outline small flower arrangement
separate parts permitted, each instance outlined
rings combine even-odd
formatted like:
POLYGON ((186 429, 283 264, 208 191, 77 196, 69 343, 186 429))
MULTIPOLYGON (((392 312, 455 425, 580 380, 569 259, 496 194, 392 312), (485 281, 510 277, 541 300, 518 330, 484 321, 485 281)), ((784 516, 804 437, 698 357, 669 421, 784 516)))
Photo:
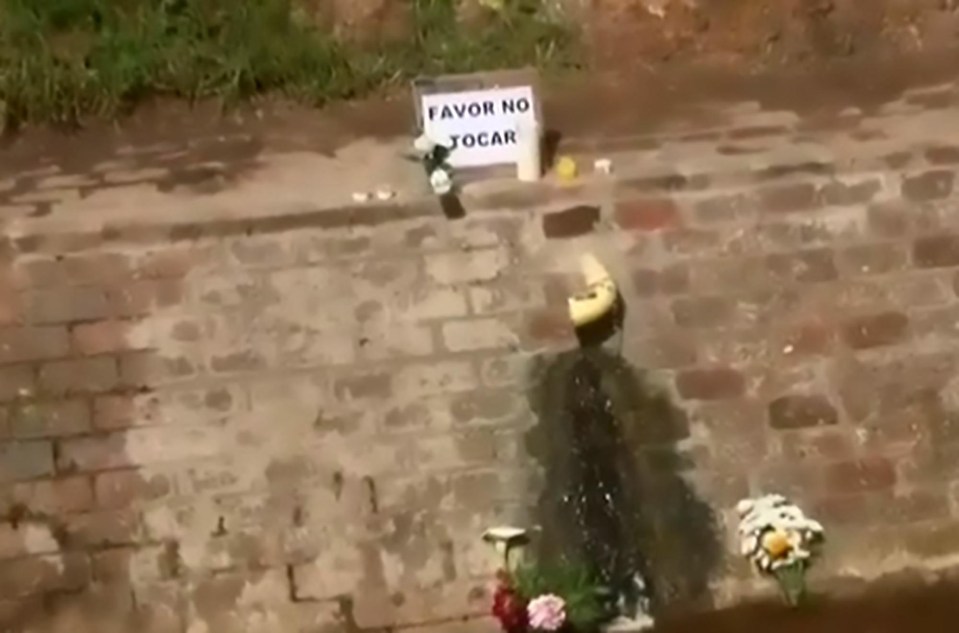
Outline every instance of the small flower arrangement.
POLYGON ((517 567, 514 571, 500 570, 497 574, 497 584, 493 594, 492 614, 498 621, 504 633, 543 633, 547 632, 590 633, 597 630, 602 623, 610 619, 611 615, 603 605, 601 589, 584 570, 569 564, 561 564, 545 567, 534 564, 525 564, 517 567))
POLYGON ((805 575, 824 537, 823 527, 819 522, 807 517, 800 508, 781 495, 771 494, 754 499, 746 499, 739 502, 737 509, 740 518, 739 531, 742 555, 750 560, 762 574, 773 576, 777 581, 787 602, 792 606, 799 605, 806 593, 805 575))
POLYGON ((447 161, 452 151, 452 142, 442 139, 435 139, 423 133, 416 138, 413 144, 414 152, 423 165, 428 176, 431 187, 434 193, 441 196, 451 192, 453 187, 453 170, 447 161))

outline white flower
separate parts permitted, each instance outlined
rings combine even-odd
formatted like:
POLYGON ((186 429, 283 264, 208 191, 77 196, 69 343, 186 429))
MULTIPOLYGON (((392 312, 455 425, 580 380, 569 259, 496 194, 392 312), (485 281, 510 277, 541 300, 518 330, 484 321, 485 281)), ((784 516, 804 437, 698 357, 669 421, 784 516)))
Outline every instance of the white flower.
POLYGON ((432 152, 437 144, 425 133, 417 137, 414 141, 413 146, 415 151, 425 156, 432 152))
POLYGON ((821 524, 805 516, 802 510, 781 495, 768 495, 755 499, 746 499, 737 504, 737 511, 741 518, 738 530, 740 537, 740 547, 742 555, 750 559, 762 571, 767 573, 779 568, 812 558, 813 554, 812 546, 822 536, 823 528, 821 524), (767 551, 767 545, 764 539, 767 535, 774 532, 785 536, 786 549, 778 545, 775 551, 767 551))
POLYGON ((446 170, 441 168, 439 169, 435 169, 430 175, 430 184, 435 194, 442 195, 448 193, 452 188, 452 180, 446 170))

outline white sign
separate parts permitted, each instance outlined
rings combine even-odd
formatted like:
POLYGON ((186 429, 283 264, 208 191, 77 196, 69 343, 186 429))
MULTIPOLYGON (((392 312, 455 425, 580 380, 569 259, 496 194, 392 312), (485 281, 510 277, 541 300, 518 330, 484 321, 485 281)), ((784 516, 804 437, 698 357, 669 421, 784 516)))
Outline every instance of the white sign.
POLYGON ((448 161, 454 167, 472 167, 516 163, 518 158, 517 125, 533 125, 536 121, 536 113, 534 92, 531 86, 522 86, 473 91, 421 95, 423 132, 432 139, 449 139, 454 146, 448 161))

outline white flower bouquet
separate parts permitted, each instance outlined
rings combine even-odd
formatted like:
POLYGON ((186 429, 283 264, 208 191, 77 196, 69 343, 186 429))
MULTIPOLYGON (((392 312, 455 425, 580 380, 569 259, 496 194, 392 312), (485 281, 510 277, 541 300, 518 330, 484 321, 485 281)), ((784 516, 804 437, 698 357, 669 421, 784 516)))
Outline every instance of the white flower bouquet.
POLYGON ((773 576, 777 580, 788 604, 795 606, 804 598, 806 589, 805 575, 824 537, 823 527, 819 522, 807 517, 802 510, 782 495, 771 494, 754 499, 746 499, 739 502, 737 509, 740 519, 738 530, 742 555, 750 560, 762 574, 773 576))
POLYGON ((452 141, 432 138, 425 133, 419 135, 412 144, 416 156, 422 163, 427 173, 432 190, 437 195, 442 196, 451 192, 453 185, 452 177, 453 173, 452 168, 447 161, 452 149, 452 141))

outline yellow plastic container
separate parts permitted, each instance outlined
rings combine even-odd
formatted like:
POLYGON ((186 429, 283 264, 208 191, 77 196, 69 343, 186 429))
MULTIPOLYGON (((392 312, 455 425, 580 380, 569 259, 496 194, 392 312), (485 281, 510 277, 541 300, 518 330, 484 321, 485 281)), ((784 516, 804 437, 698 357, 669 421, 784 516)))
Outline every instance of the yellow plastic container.
POLYGON ((559 180, 563 182, 569 182, 575 179, 578 174, 578 168, 574 159, 568 156, 563 156, 557 161, 555 170, 559 180))

